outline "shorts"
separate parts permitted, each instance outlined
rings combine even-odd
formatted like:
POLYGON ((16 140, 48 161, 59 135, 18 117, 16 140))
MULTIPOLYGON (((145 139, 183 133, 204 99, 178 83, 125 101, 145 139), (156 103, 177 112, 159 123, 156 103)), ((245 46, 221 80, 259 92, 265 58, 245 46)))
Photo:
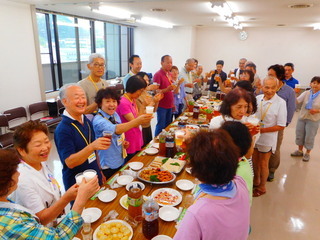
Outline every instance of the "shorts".
POLYGON ((255 145, 254 149, 255 147, 259 152, 263 153, 267 153, 271 151, 272 149, 272 147, 270 146, 264 146, 259 144, 255 144, 255 145))

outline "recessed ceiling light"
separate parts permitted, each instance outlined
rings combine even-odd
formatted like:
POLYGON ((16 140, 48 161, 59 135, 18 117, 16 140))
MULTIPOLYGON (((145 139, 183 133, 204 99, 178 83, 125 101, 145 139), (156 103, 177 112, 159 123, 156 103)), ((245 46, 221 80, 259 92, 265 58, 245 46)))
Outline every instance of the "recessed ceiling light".
POLYGON ((158 8, 154 8, 150 10, 153 12, 166 12, 167 10, 168 9, 158 8))
POLYGON ((253 17, 251 18, 250 18, 247 20, 254 21, 258 19, 254 17, 253 17))
POLYGON ((292 5, 287 6, 290 8, 297 9, 308 8, 313 7, 313 4, 296 4, 292 5))
POLYGON ((278 24, 275 26, 281 27, 286 26, 286 24, 278 24))

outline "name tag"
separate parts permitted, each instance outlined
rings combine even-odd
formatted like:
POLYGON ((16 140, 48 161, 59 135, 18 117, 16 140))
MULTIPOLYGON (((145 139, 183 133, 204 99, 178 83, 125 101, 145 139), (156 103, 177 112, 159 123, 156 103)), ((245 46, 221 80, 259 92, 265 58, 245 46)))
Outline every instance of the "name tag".
POLYGON ((261 128, 264 128, 265 124, 262 122, 259 123, 261 128))
POLYGON ((213 84, 213 87, 218 87, 218 84, 213 84))
POLYGON ((120 146, 121 146, 124 140, 121 136, 120 138, 117 139, 117 145, 120 146))
POLYGON ((96 155, 97 154, 93 153, 88 157, 88 161, 90 165, 93 161, 97 160, 96 159, 96 155))

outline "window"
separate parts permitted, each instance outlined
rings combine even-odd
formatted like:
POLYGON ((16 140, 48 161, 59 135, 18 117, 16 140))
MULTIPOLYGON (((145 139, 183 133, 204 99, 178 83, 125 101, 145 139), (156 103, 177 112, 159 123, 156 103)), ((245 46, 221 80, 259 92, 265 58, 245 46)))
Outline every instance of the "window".
POLYGON ((46 92, 55 91, 67 83, 76 82, 88 76, 87 62, 90 54, 93 52, 99 53, 106 57, 107 70, 105 75, 105 79, 111 79, 119 76, 123 76, 128 73, 128 57, 132 54, 133 44, 133 28, 105 22, 70 16, 49 13, 38 10, 37 15, 37 19, 41 60, 45 83, 45 88, 46 92))

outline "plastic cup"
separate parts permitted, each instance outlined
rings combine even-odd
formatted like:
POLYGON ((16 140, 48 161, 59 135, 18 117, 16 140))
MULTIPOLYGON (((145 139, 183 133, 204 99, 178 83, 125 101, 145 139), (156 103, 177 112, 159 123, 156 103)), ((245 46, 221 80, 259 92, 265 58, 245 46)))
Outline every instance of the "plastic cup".
POLYGON ((112 131, 103 131, 103 137, 111 139, 112 137, 112 131))
POLYGON ((92 219, 90 215, 83 215, 82 217, 84 221, 83 227, 83 231, 86 232, 86 233, 91 231, 91 223, 92 219))
POLYGON ((185 132, 181 130, 177 130, 176 132, 175 130, 175 142, 177 146, 181 146, 183 142, 184 138, 183 140, 183 136, 185 135, 185 132))
POLYGON ((93 231, 90 227, 90 231, 87 232, 85 231, 84 230, 83 228, 81 232, 82 238, 84 240, 92 240, 93 238, 93 231))
POLYGON ((259 123, 259 119, 255 117, 248 117, 247 120, 247 122, 253 124, 251 125, 257 126, 259 123))
POLYGON ((154 110, 154 107, 152 106, 147 106, 146 109, 146 113, 149 114, 153 114, 154 110))
POLYGON ((83 173, 78 173, 75 177, 75 178, 77 185, 80 185, 82 181, 82 180, 84 177, 83 173))
POLYGON ((87 169, 89 170, 85 170, 83 173, 84 177, 85 177, 86 181, 89 181, 97 175, 97 172, 96 171, 92 169, 87 169))

